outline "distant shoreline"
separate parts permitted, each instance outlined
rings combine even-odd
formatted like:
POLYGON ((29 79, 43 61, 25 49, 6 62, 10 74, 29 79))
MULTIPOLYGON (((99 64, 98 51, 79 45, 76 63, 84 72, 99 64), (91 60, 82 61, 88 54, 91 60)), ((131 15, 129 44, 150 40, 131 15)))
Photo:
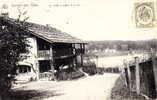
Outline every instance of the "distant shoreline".
POLYGON ((113 53, 105 53, 101 52, 93 53, 85 55, 85 57, 87 57, 91 58, 96 57, 96 56, 100 58, 109 57, 115 57, 122 56, 133 55, 142 54, 146 54, 149 52, 144 52, 140 51, 132 53, 130 53, 127 51, 124 52, 120 51, 121 52, 113 53))

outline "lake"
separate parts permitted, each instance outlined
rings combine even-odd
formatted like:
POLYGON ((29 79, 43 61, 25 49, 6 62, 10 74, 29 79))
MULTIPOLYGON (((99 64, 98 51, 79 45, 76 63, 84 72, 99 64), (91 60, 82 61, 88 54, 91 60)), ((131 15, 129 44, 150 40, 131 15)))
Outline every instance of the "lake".
POLYGON ((133 55, 129 55, 117 56, 103 57, 98 58, 100 57, 97 58, 99 59, 94 58, 96 59, 91 59, 91 61, 94 61, 98 67, 122 67, 123 65, 124 60, 129 61, 133 61, 134 59, 134 57, 138 57, 142 58, 147 56, 149 55, 139 54, 135 54, 133 55))

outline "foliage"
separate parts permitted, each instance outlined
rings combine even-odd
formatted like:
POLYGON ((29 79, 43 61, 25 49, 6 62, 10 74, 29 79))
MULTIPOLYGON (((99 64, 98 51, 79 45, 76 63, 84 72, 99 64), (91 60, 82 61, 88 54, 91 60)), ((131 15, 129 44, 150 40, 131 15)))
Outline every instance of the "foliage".
POLYGON ((84 72, 83 74, 80 70, 77 69, 77 70, 74 68, 66 68, 68 69, 63 69, 57 72, 55 76, 56 76, 57 80, 66 80, 73 79, 77 79, 84 76, 84 72))
POLYGON ((2 98, 11 87, 11 83, 13 80, 16 73, 17 63, 21 58, 20 54, 23 50, 27 52, 28 51, 27 48, 28 47, 26 37, 27 39, 26 31, 24 31, 27 27, 24 26, 24 22, 22 22, 22 23, 16 20, 12 23, 9 23, 9 22, 8 18, 1 17, 0 20, 0 90, 5 92, 0 92, 0 96, 1 94, 2 98))
POLYGON ((89 75, 93 75, 97 73, 97 72, 96 64, 95 63, 90 61, 89 59, 86 63, 85 62, 82 68, 83 71, 89 75))
POLYGON ((125 49, 128 50, 126 49, 136 50, 140 49, 142 50, 146 50, 152 48, 157 49, 157 45, 156 45, 157 43, 157 39, 153 39, 151 40, 147 40, 131 41, 119 41, 121 40, 117 41, 119 40, 111 41, 89 41, 87 47, 87 49, 92 50, 96 49, 101 50, 103 50, 107 48, 121 50, 125 49), (125 46, 126 46, 126 48, 122 48, 125 46))
POLYGON ((157 39, 154 39, 150 40, 146 40, 130 41, 122 41, 118 40, 112 41, 88 41, 88 44, 86 49, 88 52, 88 53, 92 55, 95 52, 93 51, 101 52, 105 51, 107 49, 113 49, 117 51, 123 52, 128 51, 149 51, 152 49, 150 48, 157 50, 157 39))

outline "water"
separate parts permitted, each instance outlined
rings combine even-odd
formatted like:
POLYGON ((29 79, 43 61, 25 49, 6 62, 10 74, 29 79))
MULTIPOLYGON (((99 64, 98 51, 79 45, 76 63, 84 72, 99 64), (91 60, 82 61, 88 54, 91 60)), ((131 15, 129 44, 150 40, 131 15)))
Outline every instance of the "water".
POLYGON ((123 67, 123 64, 124 60, 129 61, 133 61, 134 59, 134 57, 140 57, 141 58, 145 55, 141 54, 133 54, 135 55, 130 55, 116 56, 106 57, 102 57, 97 59, 95 58, 96 59, 91 59, 91 61, 94 61, 98 67, 123 67))

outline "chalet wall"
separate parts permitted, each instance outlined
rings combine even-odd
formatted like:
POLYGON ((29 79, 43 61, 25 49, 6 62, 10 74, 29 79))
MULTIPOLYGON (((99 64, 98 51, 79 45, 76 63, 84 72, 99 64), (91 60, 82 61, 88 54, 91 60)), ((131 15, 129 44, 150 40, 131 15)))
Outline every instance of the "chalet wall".
POLYGON ((19 62, 19 65, 22 64, 20 65, 24 64, 28 64, 32 65, 33 70, 32 68, 31 71, 33 73, 34 73, 38 72, 38 68, 37 65, 38 67, 37 54, 37 42, 35 37, 29 37, 31 38, 27 38, 28 42, 29 46, 30 45, 29 49, 29 53, 28 54, 27 53, 28 57, 22 61, 19 62))

